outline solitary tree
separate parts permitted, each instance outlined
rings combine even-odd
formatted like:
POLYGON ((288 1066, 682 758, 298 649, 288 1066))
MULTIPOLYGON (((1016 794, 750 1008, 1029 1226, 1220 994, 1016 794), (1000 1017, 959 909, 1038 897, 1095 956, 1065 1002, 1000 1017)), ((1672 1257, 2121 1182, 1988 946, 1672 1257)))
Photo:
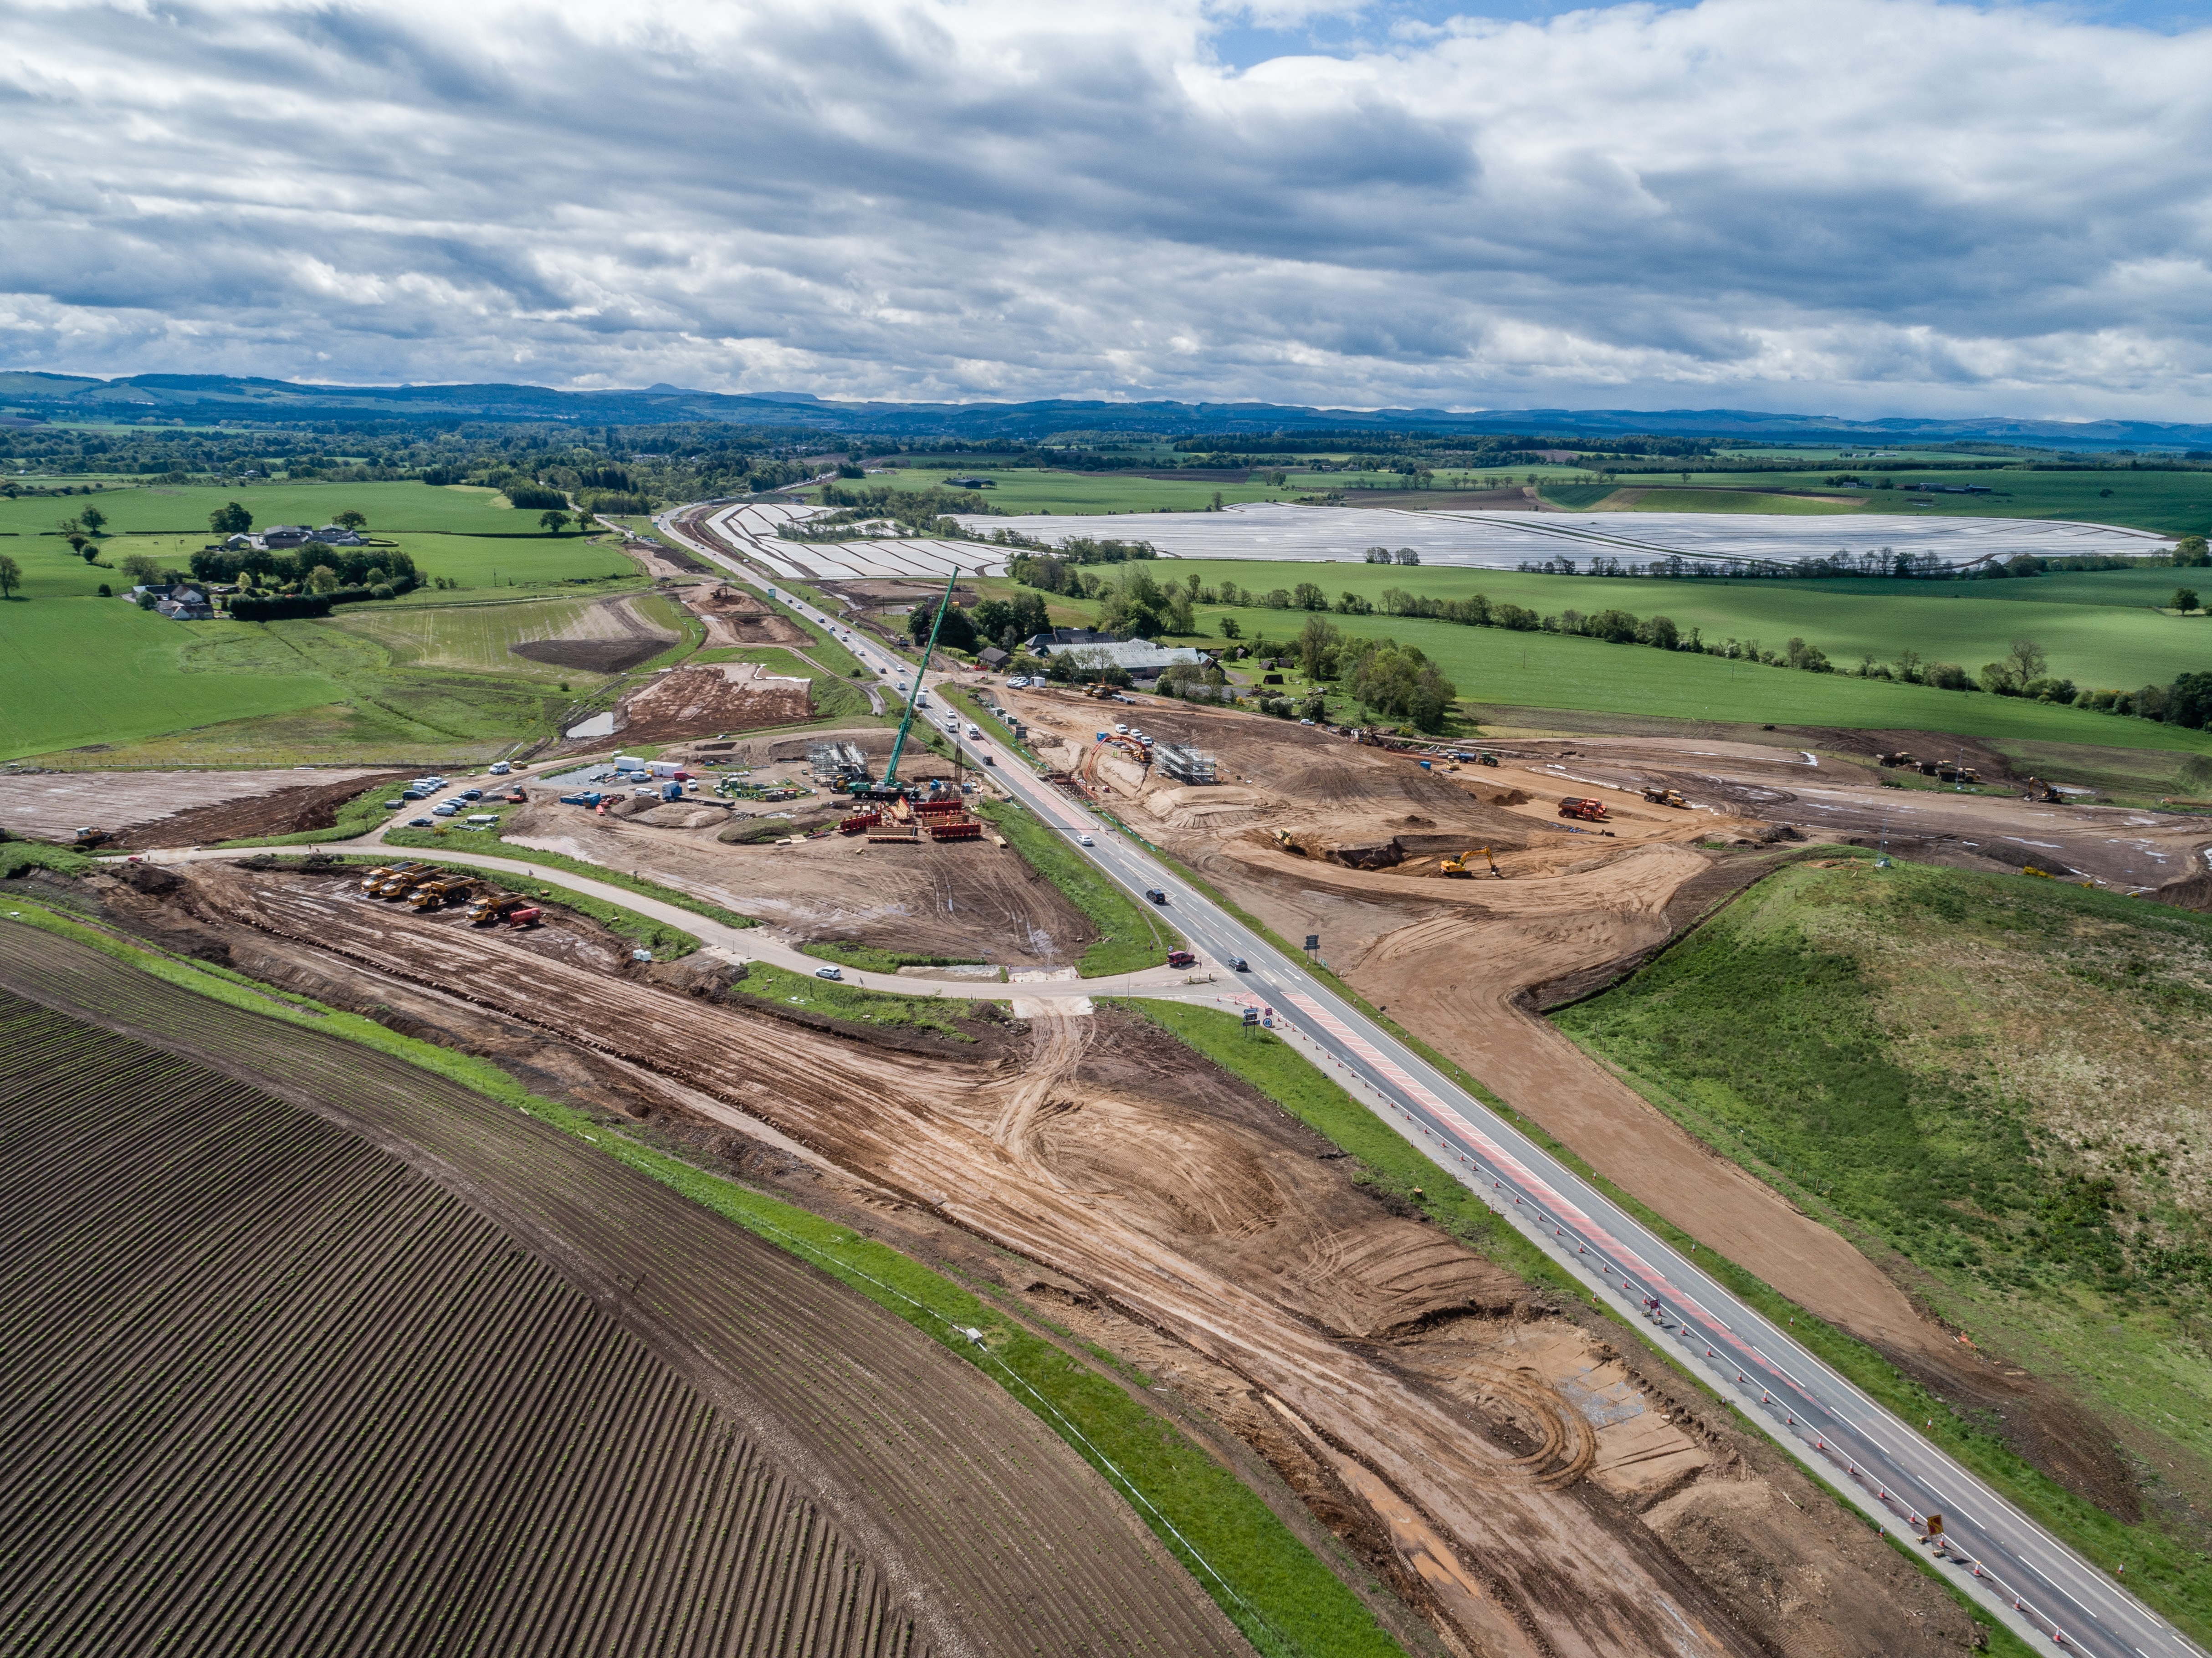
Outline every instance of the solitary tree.
POLYGON ((239 502, 233 501, 210 514, 210 521, 213 533, 221 536, 247 533, 252 528, 252 514, 239 502))
POLYGON ((2013 641, 2004 661, 2021 684, 2044 676, 2047 670, 2047 655, 2042 647, 2033 641, 2022 639, 2013 641))
POLYGON ((540 525, 548 534, 556 534, 566 528, 570 520, 567 513, 556 509, 544 511, 539 519, 540 525))
POLYGON ((11 556, 0 553, 0 598, 12 598, 15 590, 21 581, 21 569, 16 561, 11 556))
POLYGON ((2194 589, 2181 586, 2176 590, 2169 602, 2169 608, 2185 613, 2192 612, 2201 608, 2199 596, 2194 589))
POLYGON ((107 521, 105 514, 94 505, 85 507, 78 515, 78 520, 83 530, 91 535, 97 536, 107 521))
POLYGON ((331 521, 335 524, 351 530, 357 533, 368 527, 368 520, 365 514, 356 509, 347 509, 336 514, 331 521))

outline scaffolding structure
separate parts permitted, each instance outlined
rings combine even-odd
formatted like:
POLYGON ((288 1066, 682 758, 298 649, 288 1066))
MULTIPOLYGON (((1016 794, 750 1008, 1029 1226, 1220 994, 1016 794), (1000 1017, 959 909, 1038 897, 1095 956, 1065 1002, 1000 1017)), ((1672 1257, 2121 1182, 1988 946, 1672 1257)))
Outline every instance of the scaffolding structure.
POLYGON ((1156 772, 1179 782, 1194 785, 1212 785, 1218 782, 1215 756, 1208 752, 1184 746, 1158 744, 1154 749, 1152 757, 1156 772))

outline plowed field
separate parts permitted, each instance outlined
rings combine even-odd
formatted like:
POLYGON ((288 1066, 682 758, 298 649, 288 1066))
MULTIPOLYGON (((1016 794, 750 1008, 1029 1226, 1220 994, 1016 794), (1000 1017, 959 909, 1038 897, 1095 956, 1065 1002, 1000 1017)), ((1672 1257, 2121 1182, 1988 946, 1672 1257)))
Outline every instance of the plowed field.
POLYGON ((1747 1468, 1737 1444, 1574 1327, 1549 1322, 1510 1277, 1446 1237, 1387 1212, 1272 1104, 1188 1054, 1100 1021, 1036 1017, 1020 1064, 882 1051, 836 1035, 521 952, 505 944, 341 902, 307 880, 209 868, 193 872, 193 914, 276 939, 303 960, 436 991, 661 1080, 665 1110, 742 1132, 758 1122, 863 1179, 892 1207, 965 1230, 1079 1284, 1088 1316, 1143 1327, 1203 1376, 1231 1377, 1223 1412, 1344 1535, 1384 1538, 1401 1588, 1460 1649, 1504 1655, 1752 1654, 1790 1639, 1795 1651, 1856 1656, 1945 1651, 1964 1623, 1863 1529, 1841 1524, 1805 1533, 1784 1500, 1796 1475, 1747 1468), (1787 1581, 1789 1612, 1761 1587, 1787 1581))
POLYGON ((828 1278, 542 1124, 408 1065, 179 991, 75 944, 9 926, 0 933, 0 1314, 11 1334, 1 1376, 1 1639, 10 1650, 854 1653, 1233 1652, 1227 1623, 1093 1473, 1021 1407, 956 1357, 828 1278))

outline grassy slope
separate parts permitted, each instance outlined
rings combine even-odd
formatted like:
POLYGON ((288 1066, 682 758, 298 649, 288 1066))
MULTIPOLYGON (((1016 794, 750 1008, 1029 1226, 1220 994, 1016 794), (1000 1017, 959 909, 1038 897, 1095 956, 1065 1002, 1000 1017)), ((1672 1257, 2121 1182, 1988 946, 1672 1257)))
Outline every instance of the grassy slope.
POLYGON ((1355 1597, 1253 1493, 1207 1453, 1096 1369, 1081 1364, 964 1286, 849 1230, 640 1143, 634 1126, 611 1117, 603 1120, 528 1092, 490 1062, 397 1035, 370 1021, 288 996, 279 999, 228 970, 158 958, 33 905, 24 920, 120 958, 160 978, 248 1011, 298 1023, 395 1056, 535 1115, 809 1261, 911 1323, 990 1376, 1047 1422, 1120 1491, 1262 1653, 1279 1658, 1400 1658, 1401 1651, 1355 1597))
MULTIPOLYGON (((2212 1483, 2212 1284, 2211 1099, 2198 1035, 2212 1006, 2212 919, 2042 881, 1904 866, 1884 872, 1857 859, 1831 871, 1801 865, 1771 878, 1622 987, 1560 1015, 1559 1022, 1693 1133, 1771 1181, 1806 1208, 1907 1255, 1929 1275, 1930 1300, 1978 1339, 2125 1422, 2121 1439, 2138 1460, 2153 1521, 2128 1528, 2043 1482, 2008 1480, 2045 1519, 2201 1634, 2212 1627, 2203 1494, 2212 1483)), ((1945 1419, 1970 1460, 2002 1461, 1983 1421, 1945 1419)))
POLYGON ((1017 853, 1048 878, 1097 926, 1102 937, 1087 950, 1078 966, 1079 977, 1100 978, 1164 964, 1166 951, 1184 941, 1152 906, 1138 903, 1095 872, 1060 835, 1042 826, 1029 811, 1012 806, 983 802, 975 807, 976 815, 988 818, 1017 853))

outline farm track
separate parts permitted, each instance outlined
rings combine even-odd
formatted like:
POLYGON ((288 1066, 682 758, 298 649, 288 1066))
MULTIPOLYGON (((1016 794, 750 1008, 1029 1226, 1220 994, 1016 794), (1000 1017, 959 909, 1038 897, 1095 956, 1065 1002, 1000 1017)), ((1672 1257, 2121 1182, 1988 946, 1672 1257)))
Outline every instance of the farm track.
POLYGON ((401 1061, 177 990, 77 945, 10 928, 0 938, 0 1310, 15 1338, 0 1384, 0 1430, 19 1451, 0 1472, 0 1651, 178 1650, 728 1652, 803 1655, 1239 1650, 1227 1623, 1095 1475, 1031 1416, 956 1357, 810 1268, 541 1124, 401 1061))
MULTIPOLYGON (((1710 1590, 1621 1515, 1574 1486, 1580 1448, 1544 1446, 1536 1462, 1560 1480, 1542 1481, 1506 1447, 1427 1390, 1370 1363, 1261 1290, 1164 1241, 1112 1190, 1080 1190, 1036 1171, 992 1137, 1004 1102, 975 1066, 908 1058, 889 1081, 878 1056, 829 1035, 743 1015, 536 957, 481 935, 456 935, 344 899, 228 871, 198 875, 203 902, 233 920, 476 1002, 730 1102, 844 1166, 994 1242, 1080 1278, 1115 1305, 1239 1374, 1385 1479, 1481 1560, 1486 1590, 1472 1637, 1498 1654, 1591 1655, 1679 1650, 1691 1655, 1747 1654, 1757 1649, 1710 1590)), ((1239 1214, 1206 1218, 1202 1232, 1243 1224, 1239 1214)), ((1208 1190, 1202 1208, 1218 1206, 1225 1194, 1208 1190)))

